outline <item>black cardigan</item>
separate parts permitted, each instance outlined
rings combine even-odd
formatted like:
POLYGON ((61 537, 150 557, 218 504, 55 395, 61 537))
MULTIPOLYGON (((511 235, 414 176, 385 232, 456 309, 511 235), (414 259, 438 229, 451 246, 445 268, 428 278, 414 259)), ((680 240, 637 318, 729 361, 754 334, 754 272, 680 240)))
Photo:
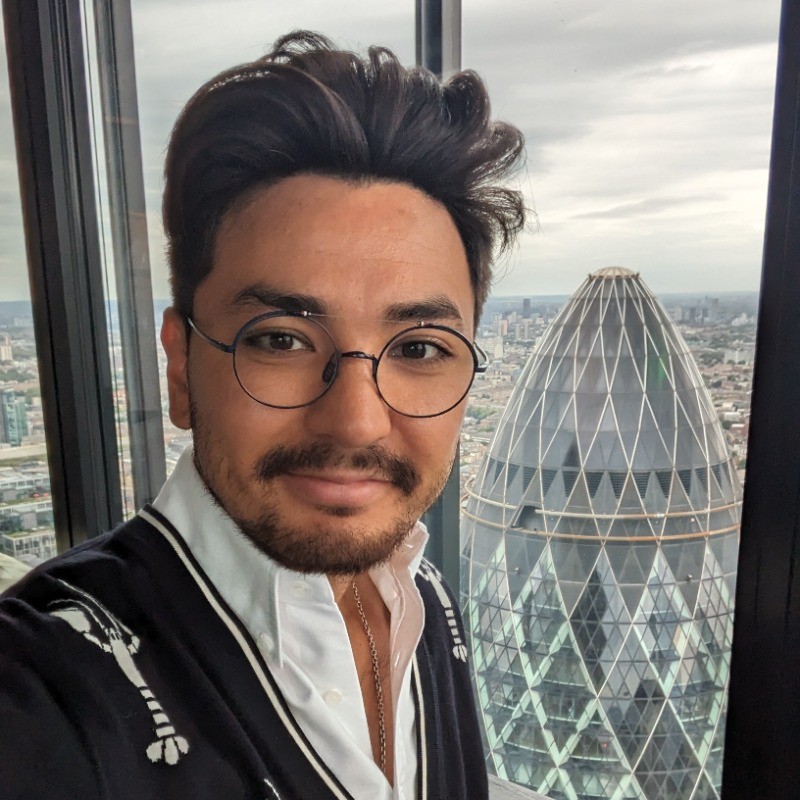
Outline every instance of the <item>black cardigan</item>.
MULTIPOLYGON (((0 598, 0 796, 5 800, 239 800, 347 799, 352 798, 312 748, 294 720, 251 637, 211 583, 176 530, 156 510, 150 509, 117 529, 44 564, 0 598)), ((469 673, 462 622, 454 598, 433 566, 424 561, 416 578, 425 605, 426 625, 414 659, 412 683, 418 710, 419 798, 482 800, 488 796, 486 770, 469 673)))

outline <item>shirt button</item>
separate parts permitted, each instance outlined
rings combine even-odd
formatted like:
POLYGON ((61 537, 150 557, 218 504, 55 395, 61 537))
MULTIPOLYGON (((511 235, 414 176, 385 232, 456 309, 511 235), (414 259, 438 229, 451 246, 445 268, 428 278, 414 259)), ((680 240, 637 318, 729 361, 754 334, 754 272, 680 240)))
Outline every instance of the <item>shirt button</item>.
POLYGON ((293 596, 298 599, 303 599, 307 597, 310 593, 310 588, 306 583, 302 582, 297 582, 292 585, 291 591, 293 596))
POLYGON ((265 633, 261 633, 258 637, 258 641, 259 649, 264 653, 271 655, 274 649, 274 640, 269 634, 265 633))
POLYGON ((323 697, 326 703, 330 706, 338 706, 342 702, 343 696, 341 692, 337 690, 333 689, 334 690, 329 690, 324 693, 323 697))

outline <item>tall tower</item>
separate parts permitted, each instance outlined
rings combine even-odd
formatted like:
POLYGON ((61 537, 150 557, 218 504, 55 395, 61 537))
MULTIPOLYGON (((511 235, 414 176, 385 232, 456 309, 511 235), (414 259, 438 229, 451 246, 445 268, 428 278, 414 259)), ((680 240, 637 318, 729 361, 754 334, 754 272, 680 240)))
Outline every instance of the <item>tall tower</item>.
POLYGON ((590 275, 547 330, 523 371, 468 498, 462 525, 462 592, 491 771, 554 797, 572 800, 709 800, 719 796, 741 497, 741 490, 711 401, 688 348, 659 302, 634 272, 613 266, 590 275))
POLYGON ((14 446, 21 446, 23 437, 28 436, 27 409, 24 396, 13 390, 0 390, 0 442, 8 443, 14 446))

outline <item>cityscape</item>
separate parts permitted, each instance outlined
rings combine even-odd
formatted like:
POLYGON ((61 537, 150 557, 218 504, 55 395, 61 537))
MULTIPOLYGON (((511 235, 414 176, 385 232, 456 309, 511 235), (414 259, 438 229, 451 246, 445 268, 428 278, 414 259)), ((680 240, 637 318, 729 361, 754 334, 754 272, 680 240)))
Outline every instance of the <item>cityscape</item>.
MULTIPOLYGON (((55 555, 56 549, 44 426, 30 303, 0 301, 0 551, 33 564, 55 555)), ((720 293, 714 296, 692 295, 665 295, 661 300, 690 349, 711 396, 740 478, 744 482, 758 296, 754 293, 720 293)), ((568 299, 567 297, 490 297, 485 309, 476 341, 490 357, 490 369, 477 376, 471 392, 462 433, 460 475, 463 498, 472 485, 507 403, 536 344, 568 299)), ((123 506, 128 514, 135 513, 125 422, 127 413, 118 322, 114 312, 111 316, 112 364, 116 365, 114 398, 120 429, 119 440, 122 451, 123 506)), ((164 355, 158 347, 167 466, 168 473, 191 436, 171 425, 168 418, 164 355)), ((157 321, 167 303, 156 301, 157 321)))
MULTIPOLYGON (((490 363, 471 388, 461 440, 461 601, 471 647, 490 774, 530 787, 556 800, 712 800, 719 798, 742 487, 745 476, 757 308, 757 294, 677 295, 655 298, 637 273, 617 266, 591 274, 572 297, 490 297, 476 336, 490 363)), ((57 553, 31 308, 25 303, 0 303, 0 552, 32 566, 57 553)), ((126 425, 127 411, 118 320, 111 312, 109 326, 125 514, 135 513, 126 425)), ((171 425, 166 413, 165 357, 158 348, 167 472, 192 437, 171 425)), ((156 320, 166 302, 156 303, 156 320)))
MULTIPOLYGON (((746 460, 758 296, 755 292, 722 294, 717 296, 667 295, 659 298, 689 347, 713 400, 740 478, 743 483, 746 460)), ((461 492, 474 481, 490 440, 527 361, 543 334, 567 301, 567 297, 489 298, 483 316, 477 342, 489 356, 491 365, 487 373, 477 375, 471 391, 462 435, 461 452, 461 492)))
MULTIPOLYGON (((727 435, 739 421, 728 402, 715 408, 709 389, 720 373, 703 376, 673 317, 697 321, 720 313, 715 301, 669 314, 637 274, 619 266, 590 274, 544 332, 515 384, 474 480, 466 489, 461 522, 461 604, 472 652, 473 676, 483 722, 489 771, 504 779, 526 785, 555 800, 719 800, 731 649, 741 503, 740 458, 733 456, 727 435)), ((726 339, 734 364, 743 347, 726 339)), ((737 329, 745 320, 739 313, 731 319, 737 329)), ((708 365, 718 357, 705 352, 708 365)))

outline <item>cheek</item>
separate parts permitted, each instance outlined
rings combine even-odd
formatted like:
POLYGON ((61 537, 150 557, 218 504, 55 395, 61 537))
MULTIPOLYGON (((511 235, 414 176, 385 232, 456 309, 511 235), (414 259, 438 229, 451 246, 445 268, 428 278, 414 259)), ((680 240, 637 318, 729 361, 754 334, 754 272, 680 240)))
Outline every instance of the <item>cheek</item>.
POLYGON ((297 444, 304 428, 300 410, 276 410, 259 404, 243 391, 231 373, 231 380, 205 375, 201 384, 192 384, 198 428, 213 450, 212 456, 218 456, 237 463, 247 470, 275 446, 297 444))
POLYGON ((192 409, 195 439, 202 439, 202 445, 209 449, 209 454, 218 457, 240 450, 253 436, 247 432, 256 429, 253 413, 248 406, 258 407, 242 390, 234 376, 231 364, 210 363, 199 358, 195 361, 190 361, 189 378, 189 390, 192 409))
POLYGON ((408 435, 409 446, 413 449, 413 457, 425 462, 419 466, 429 465, 432 469, 439 471, 452 460, 459 438, 463 413, 457 409, 441 417, 427 420, 414 420, 414 431, 408 435))
POLYGON ((208 353, 209 347, 203 350, 195 349, 191 351, 189 357, 188 380, 191 401, 197 411, 204 419, 217 425, 224 425, 229 421, 250 413, 248 405, 257 406, 241 388, 235 375, 231 357, 214 351, 208 353))

